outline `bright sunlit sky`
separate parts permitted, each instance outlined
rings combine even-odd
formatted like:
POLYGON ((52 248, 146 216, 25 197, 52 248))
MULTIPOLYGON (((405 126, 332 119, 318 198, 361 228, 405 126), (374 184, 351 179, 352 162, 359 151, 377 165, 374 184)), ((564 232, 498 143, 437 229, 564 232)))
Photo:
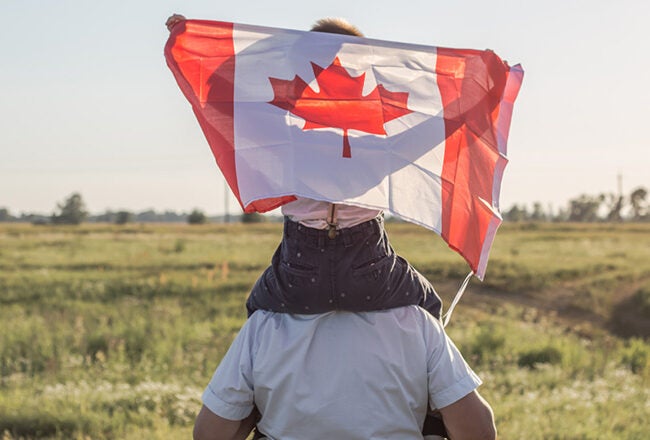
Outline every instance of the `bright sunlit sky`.
MULTIPOLYGON (((512 64, 521 63, 526 73, 514 113, 508 148, 509 164, 505 171, 500 206, 539 201, 556 209, 581 193, 617 192, 617 174, 621 174, 625 194, 639 186, 650 187, 650 87, 646 84, 650 75, 650 3, 646 0, 549 0, 545 1, 425 0, 356 0, 298 1, 290 0, 188 1, 144 0, 128 2, 67 0, 1 0, 0 5, 0 205, 12 213, 29 212, 52 213, 57 203, 73 192, 81 192, 91 213, 110 209, 187 211, 196 207, 214 215, 224 211, 224 183, 191 110, 165 64, 162 51, 168 34, 163 22, 175 11, 190 17, 305 30, 319 17, 342 16, 357 25, 368 37, 437 46, 491 49, 512 64)), ((239 212, 236 201, 229 199, 230 212, 239 212)))

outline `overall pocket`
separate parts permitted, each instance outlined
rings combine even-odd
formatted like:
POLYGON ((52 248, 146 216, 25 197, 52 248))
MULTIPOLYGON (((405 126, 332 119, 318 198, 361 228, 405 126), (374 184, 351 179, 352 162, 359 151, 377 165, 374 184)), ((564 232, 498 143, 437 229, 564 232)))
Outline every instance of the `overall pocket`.
POLYGON ((288 288, 299 287, 306 287, 318 283, 318 272, 317 268, 291 262, 281 261, 279 267, 280 275, 288 288))
POLYGON ((353 267, 351 273, 354 278, 363 278, 367 281, 376 281, 383 277, 386 277, 391 267, 395 257, 388 255, 382 255, 384 256, 379 256, 359 266, 353 267))

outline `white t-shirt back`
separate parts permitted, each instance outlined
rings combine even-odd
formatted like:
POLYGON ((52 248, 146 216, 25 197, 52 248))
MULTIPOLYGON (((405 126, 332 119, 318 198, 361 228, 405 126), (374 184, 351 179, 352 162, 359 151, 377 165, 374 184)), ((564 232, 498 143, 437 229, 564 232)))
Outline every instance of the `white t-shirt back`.
POLYGON ((442 408, 462 398, 480 385, 481 381, 468 366, 437 320, 419 306, 409 306, 377 312, 334 312, 318 315, 294 315, 257 311, 247 321, 219 366, 203 395, 203 403, 214 413, 229 420, 240 420, 246 417, 256 404, 262 415, 258 428, 270 439, 292 440, 317 439, 422 439, 421 431, 428 403, 434 408, 442 408))

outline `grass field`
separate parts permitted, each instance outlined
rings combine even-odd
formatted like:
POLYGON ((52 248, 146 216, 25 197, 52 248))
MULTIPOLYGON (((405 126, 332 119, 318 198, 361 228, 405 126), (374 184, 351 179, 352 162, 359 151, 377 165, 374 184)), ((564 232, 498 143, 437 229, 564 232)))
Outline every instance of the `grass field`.
MULTIPOLYGON (((251 285, 268 263, 281 235, 280 224, 191 226, 181 225, 85 225, 80 227, 15 225, 0 225, 0 438, 6 440, 23 438, 84 439, 189 439, 202 390, 245 319, 244 300, 251 285)), ((650 439, 650 225, 523 224, 502 226, 496 239, 484 284, 473 279, 447 330, 484 380, 482 391, 494 407, 501 439, 650 439)), ((431 280, 448 303, 468 270, 466 264, 432 233, 406 224, 387 224, 394 247, 431 280)))

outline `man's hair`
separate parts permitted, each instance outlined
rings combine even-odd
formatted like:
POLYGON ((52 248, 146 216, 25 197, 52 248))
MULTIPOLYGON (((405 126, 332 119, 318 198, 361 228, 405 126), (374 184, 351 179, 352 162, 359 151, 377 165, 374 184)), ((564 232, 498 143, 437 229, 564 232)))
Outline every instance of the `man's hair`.
POLYGON ((309 31, 341 34, 363 37, 364 35, 358 28, 342 18, 324 18, 317 21, 309 31))

